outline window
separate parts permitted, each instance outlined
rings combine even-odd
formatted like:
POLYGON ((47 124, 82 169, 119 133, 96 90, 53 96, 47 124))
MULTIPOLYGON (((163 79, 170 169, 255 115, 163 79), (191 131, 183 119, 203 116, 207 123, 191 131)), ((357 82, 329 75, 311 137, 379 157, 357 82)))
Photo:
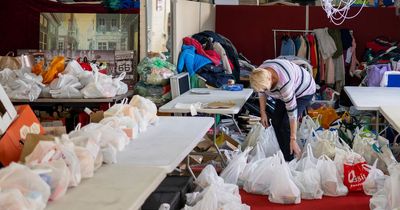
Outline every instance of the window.
POLYGON ((43 31, 40 32, 39 48, 43 50, 46 50, 47 48, 47 33, 46 33, 43 31))
POLYGON ((105 26, 105 19, 104 18, 100 18, 99 21, 99 25, 101 26, 105 26))
POLYGON ((117 43, 115 42, 108 42, 108 50, 116 50, 117 43))
POLYGON ((107 50, 107 43, 105 42, 99 42, 98 45, 98 50, 107 50))
POLYGON ((65 42, 62 41, 58 42, 58 50, 64 50, 64 43, 65 42))
POLYGON ((117 27, 117 20, 116 19, 112 19, 111 22, 111 26, 113 27, 117 27))

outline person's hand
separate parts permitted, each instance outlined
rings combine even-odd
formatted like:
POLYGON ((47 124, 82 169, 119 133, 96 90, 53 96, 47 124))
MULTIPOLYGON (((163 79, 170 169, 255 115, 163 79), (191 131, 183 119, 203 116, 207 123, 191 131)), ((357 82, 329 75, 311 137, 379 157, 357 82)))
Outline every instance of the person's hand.
POLYGON ((296 143, 296 138, 291 138, 290 141, 290 153, 295 155, 297 159, 300 159, 301 157, 301 151, 299 146, 297 142, 296 143))
POLYGON ((265 128, 269 127, 268 117, 267 117, 266 113, 261 113, 261 123, 265 128))

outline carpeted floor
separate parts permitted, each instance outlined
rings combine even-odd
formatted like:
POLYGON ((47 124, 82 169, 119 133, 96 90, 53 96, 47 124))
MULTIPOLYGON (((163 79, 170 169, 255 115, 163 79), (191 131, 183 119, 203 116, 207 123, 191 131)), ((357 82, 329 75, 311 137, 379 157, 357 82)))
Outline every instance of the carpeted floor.
POLYGON ((320 200, 306 200, 302 199, 300 204, 296 205, 288 205, 274 204, 269 202, 267 196, 255 195, 247 193, 241 189, 240 193, 242 198, 242 202, 250 206, 251 206, 251 210, 314 210, 369 210, 369 202, 370 196, 366 196, 363 192, 351 193, 345 197, 324 197, 320 200))

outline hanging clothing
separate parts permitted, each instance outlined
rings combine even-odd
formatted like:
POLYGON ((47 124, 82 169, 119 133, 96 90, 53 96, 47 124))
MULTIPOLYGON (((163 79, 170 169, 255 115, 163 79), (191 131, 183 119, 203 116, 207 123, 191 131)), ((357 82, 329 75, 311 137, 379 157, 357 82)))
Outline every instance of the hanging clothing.
POLYGON ((313 69, 313 78, 316 78, 317 70, 317 65, 318 67, 317 60, 317 52, 315 40, 313 35, 309 34, 306 37, 310 45, 310 64, 312 65, 313 69))
POLYGON ((299 36, 300 41, 300 45, 299 49, 297 53, 297 56, 302 58, 306 59, 307 55, 307 48, 306 41, 305 41, 303 36, 299 36))
POLYGON ((222 62, 224 68, 227 74, 232 74, 232 69, 229 60, 225 51, 225 50, 220 43, 216 42, 214 42, 213 45, 214 50, 220 55, 222 62))
POLYGON ((342 42, 343 50, 344 51, 351 47, 352 47, 352 41, 353 39, 349 29, 342 29, 340 30, 341 34, 341 38, 342 42))
POLYGON ((326 78, 325 80, 327 85, 333 85, 335 82, 335 68, 334 63, 332 57, 329 57, 329 58, 325 60, 325 67, 326 78))
POLYGON ((328 59, 328 58, 333 56, 333 55, 337 50, 336 45, 334 41, 330 35, 329 36, 328 29, 326 28, 322 28, 320 29, 315 29, 314 32, 316 36, 319 43, 320 49, 320 51, 324 60, 328 59))
POLYGON ((317 63, 316 61, 317 65, 317 70, 315 78, 317 84, 319 84, 321 82, 320 77, 320 67, 321 69, 320 63, 319 46, 318 41, 315 35, 314 36, 316 48, 316 57, 317 63))
POLYGON ((301 45, 301 38, 300 37, 302 36, 298 36, 294 39, 295 49, 295 55, 297 55, 301 45))
MULTIPOLYGON (((219 65, 221 62, 220 57, 218 60, 218 57, 215 57, 215 54, 211 55, 206 52, 202 47, 202 46, 198 41, 194 39, 189 37, 185 37, 183 40, 183 43, 186 45, 191 45, 195 47, 196 51, 196 53, 206 57, 212 61, 215 65, 219 65)), ((210 51, 209 52, 210 54, 210 51)))
POLYGON ((182 45, 182 48, 178 61, 177 69, 179 73, 182 72, 184 67, 186 67, 186 69, 190 76, 194 75, 199 69, 208 64, 212 63, 212 61, 206 57, 203 56, 195 53, 195 47, 191 45, 182 45))
POLYGON ((291 55, 295 55, 295 46, 294 41, 290 38, 286 38, 288 39, 284 39, 282 40, 281 49, 281 56, 291 55))
POLYGON ((337 51, 336 49, 336 51, 333 55, 332 57, 335 58, 337 58, 343 54, 343 49, 341 35, 340 29, 328 29, 328 32, 330 36, 331 36, 335 43, 337 51))

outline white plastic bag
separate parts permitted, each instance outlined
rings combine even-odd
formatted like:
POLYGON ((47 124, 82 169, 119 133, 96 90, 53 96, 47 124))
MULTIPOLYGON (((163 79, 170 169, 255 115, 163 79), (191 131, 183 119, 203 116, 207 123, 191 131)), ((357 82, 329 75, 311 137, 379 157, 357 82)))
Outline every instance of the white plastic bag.
POLYGON ((270 193, 268 198, 270 202, 274 203, 287 204, 299 204, 301 201, 301 195, 300 191, 296 185, 293 181, 293 177, 291 175, 290 170, 283 156, 282 152, 278 152, 278 154, 274 156, 273 161, 273 173, 271 179, 270 193))
POLYGON ((94 81, 89 82, 81 91, 82 95, 83 94, 84 98, 108 98, 115 97, 116 95, 117 90, 115 86, 114 86, 112 82, 112 78, 110 76, 104 75, 96 71, 93 71, 94 77, 94 81))
POLYGON ((48 170, 48 171, 44 173, 50 177, 50 182, 51 194, 49 199, 53 201, 57 200, 63 196, 64 196, 67 190, 70 180, 71 175, 67 166, 63 160, 57 160, 47 163, 42 163, 34 166, 31 168, 35 170, 37 169, 48 170))
POLYGON ((212 184, 218 184, 220 185, 224 183, 224 180, 220 177, 218 175, 215 169, 212 165, 207 165, 202 171, 199 175, 195 181, 195 184, 204 189, 205 188, 212 184))
POLYGON ((372 195, 376 193, 381 189, 384 187, 385 177, 384 173, 380 170, 376 168, 378 159, 376 160, 372 166, 366 165, 364 165, 365 168, 369 173, 363 184, 363 189, 365 194, 370 195, 372 195))
POLYGON ((75 60, 70 60, 72 61, 69 61, 65 69, 62 73, 62 74, 66 74, 71 75, 78 77, 83 71, 84 73, 84 71, 80 64, 75 60))
POLYGON ((294 177, 294 181, 296 185, 299 189, 301 193, 301 199, 321 199, 323 194, 321 187, 321 178, 320 173, 317 169, 317 159, 313 155, 311 145, 307 144, 307 152, 303 154, 301 159, 296 166, 297 170, 292 170, 293 175, 294 177))
POLYGON ((344 185, 342 180, 333 161, 327 156, 326 155, 322 155, 318 160, 317 164, 317 168, 320 173, 321 177, 321 185, 323 192, 324 190, 324 195, 329 196, 343 196, 347 195, 348 191, 347 187, 344 185))
POLYGON ((126 74, 126 72, 121 73, 118 77, 117 77, 113 79, 113 85, 116 87, 117 91, 116 95, 122 95, 127 93, 128 91, 128 85, 125 83, 121 81, 125 78, 126 74))
POLYGON ((254 194, 267 195, 269 194, 274 172, 274 164, 273 157, 268 157, 248 164, 245 168, 242 175, 241 179, 244 180, 243 188, 246 192, 254 194))
MULTIPOLYGON (((35 148, 32 153, 25 158, 27 165, 33 165, 43 163, 47 163, 56 160, 60 160, 58 159, 64 160, 71 174, 71 177, 69 185, 73 187, 78 186, 81 180, 80 164, 79 160, 74 151, 74 145, 67 142, 63 144, 60 139, 56 138, 55 142, 51 141, 40 141, 35 148)), ((65 138, 67 137, 62 137, 65 138)))
POLYGON ((113 117, 109 117, 105 118, 98 123, 103 124, 107 124, 114 128, 119 128, 123 130, 127 135, 130 139, 134 139, 138 137, 139 131, 138 123, 133 119, 129 117, 124 117, 126 116, 120 117, 115 116, 113 117))
POLYGON ((273 126, 272 125, 267 128, 263 127, 256 130, 260 133, 254 133, 255 138, 257 142, 254 150, 250 152, 251 160, 252 161, 262 158, 269 157, 275 154, 279 151, 280 151, 280 147, 277 141, 277 140, 273 126))
POLYGON ((26 166, 15 163, 11 163, 9 166, 4 168, 0 170, 0 188, 2 191, 5 190, 17 189, 21 192, 23 196, 34 202, 34 206, 38 209, 44 209, 50 196, 50 188, 48 184, 40 178, 40 176, 35 173, 30 169, 26 166))
POLYGON ((262 130, 264 128, 262 124, 260 123, 258 123, 252 127, 250 131, 247 135, 245 140, 242 145, 242 149, 244 150, 245 149, 249 146, 255 148, 256 145, 258 141, 258 137, 261 132, 261 128, 262 130))
POLYGON ((328 157, 333 159, 335 155, 335 145, 336 139, 335 139, 337 135, 333 134, 338 132, 327 130, 323 130, 325 131, 314 132, 314 138, 310 139, 309 143, 312 145, 314 155, 318 158, 324 155, 328 156, 328 157))
POLYGON ((133 96, 130 102, 128 103, 132 106, 137 108, 142 116, 143 116, 143 120, 145 120, 147 124, 153 124, 157 122, 158 121, 157 112, 157 108, 155 104, 150 100, 138 95, 134 95, 136 96, 133 96))
POLYGON ((89 178, 93 177, 94 173, 94 166, 95 160, 93 156, 90 151, 87 148, 76 146, 74 147, 74 151, 79 160, 80 164, 80 170, 82 179, 83 178, 89 178))
POLYGON ((297 142, 301 149, 304 147, 308 139, 311 138, 313 131, 319 128, 320 126, 318 120, 315 120, 315 121, 308 115, 307 115, 302 118, 302 121, 298 129, 297 134, 297 142))
MULTIPOLYGON (((51 90, 56 90, 69 86, 73 85, 78 83, 80 85, 79 80, 78 78, 73 75, 65 75, 60 73, 59 75, 58 73, 58 78, 54 79, 50 84, 49 86, 51 90)), ((80 86, 79 87, 76 88, 80 88, 80 86)))
POLYGON ((400 183, 400 163, 394 163, 390 165, 389 164, 388 168, 390 176, 386 181, 385 184, 386 192, 388 192, 388 205, 390 209, 400 209, 400 187, 399 189, 400 183))
POLYGON ((129 142, 129 139, 123 130, 119 128, 114 128, 112 127, 108 124, 104 125, 99 123, 91 123, 80 129, 84 132, 91 131, 95 131, 101 133, 100 143, 100 147, 104 147, 110 144, 116 149, 121 152, 129 142))
POLYGON ((22 194, 20 190, 13 188, 14 189, 4 190, 0 190, 0 209, 9 210, 40 210, 44 208, 43 204, 39 204, 32 199, 26 197, 22 194))
POLYGON ((248 147, 244 152, 239 152, 238 154, 234 155, 232 159, 229 162, 227 166, 222 172, 219 176, 224 179, 225 183, 236 184, 238 183, 238 179, 240 175, 243 171, 246 165, 248 154, 252 148, 248 147))
POLYGON ((363 131, 363 129, 356 130, 356 134, 353 143, 353 151, 361 155, 369 165, 372 165, 378 157, 378 155, 374 151, 371 145, 375 144, 375 137, 372 133, 363 131))

